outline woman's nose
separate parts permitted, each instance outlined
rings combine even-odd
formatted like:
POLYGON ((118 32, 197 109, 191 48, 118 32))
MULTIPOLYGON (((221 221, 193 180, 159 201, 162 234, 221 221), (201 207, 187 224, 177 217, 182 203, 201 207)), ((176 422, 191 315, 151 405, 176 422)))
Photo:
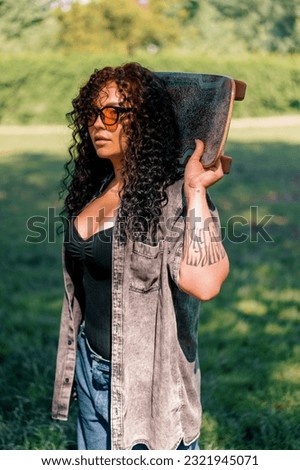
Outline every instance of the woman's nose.
POLYGON ((96 127, 100 127, 105 128, 105 126, 101 118, 101 117, 100 113, 99 113, 94 123, 95 128, 96 127))

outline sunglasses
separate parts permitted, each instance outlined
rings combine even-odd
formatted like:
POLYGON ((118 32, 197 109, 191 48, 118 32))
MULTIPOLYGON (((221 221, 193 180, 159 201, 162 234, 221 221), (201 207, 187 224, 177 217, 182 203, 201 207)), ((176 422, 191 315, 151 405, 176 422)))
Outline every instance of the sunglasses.
POLYGON ((131 111, 133 109, 124 107, 114 106, 105 106, 102 108, 93 108, 87 119, 89 127, 95 124, 96 121, 100 114, 100 116, 102 121, 105 126, 112 126, 119 122, 120 116, 131 111))

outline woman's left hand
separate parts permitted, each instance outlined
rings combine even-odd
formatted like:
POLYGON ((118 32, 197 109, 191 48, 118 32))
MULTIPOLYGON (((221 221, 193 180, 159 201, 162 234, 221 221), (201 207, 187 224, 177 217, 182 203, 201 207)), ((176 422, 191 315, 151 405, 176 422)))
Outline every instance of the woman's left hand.
POLYGON ((198 189, 205 189, 214 184, 218 181, 223 178, 224 175, 220 159, 217 161, 216 165, 208 169, 204 168, 200 160, 204 150, 204 143, 200 140, 196 139, 196 147, 193 153, 189 159, 184 172, 184 181, 185 193, 187 197, 189 192, 198 189))

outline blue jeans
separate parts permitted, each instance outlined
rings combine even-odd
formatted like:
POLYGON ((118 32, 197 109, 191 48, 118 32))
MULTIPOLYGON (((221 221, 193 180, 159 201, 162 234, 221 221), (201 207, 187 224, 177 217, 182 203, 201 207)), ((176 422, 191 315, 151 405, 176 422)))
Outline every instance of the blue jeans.
MULTIPOLYGON (((111 450, 110 412, 110 393, 111 363, 98 355, 92 351, 87 342, 84 331, 84 327, 82 325, 78 338, 78 349, 76 361, 76 377, 78 408, 77 431, 77 442, 79 450, 111 450)), ((197 440, 188 446, 186 446, 181 442, 176 450, 198 450, 199 448, 197 440)), ((147 446, 143 444, 138 444, 133 447, 133 450, 147 450, 147 446)))

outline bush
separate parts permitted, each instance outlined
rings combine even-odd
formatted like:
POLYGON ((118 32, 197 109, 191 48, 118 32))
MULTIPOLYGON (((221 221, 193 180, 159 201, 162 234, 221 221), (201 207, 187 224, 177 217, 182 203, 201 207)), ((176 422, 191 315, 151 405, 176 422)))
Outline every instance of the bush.
POLYGON ((100 68, 108 64, 115 65, 133 60, 137 61, 154 70, 161 71, 186 71, 206 73, 226 74, 247 82, 248 87, 246 95, 246 101, 242 104, 237 103, 234 109, 234 117, 295 113, 300 111, 300 101, 297 94, 297 87, 300 80, 299 56, 255 55, 247 55, 239 57, 221 56, 223 57, 202 56, 193 52, 180 51, 160 52, 156 54, 137 54, 133 57, 126 57, 118 55, 98 55, 51 53, 41 55, 33 54, 11 55, 2 54, 0 58, 1 62, 0 93, 0 124, 65 124, 65 114, 70 110, 72 98, 76 95, 79 87, 89 76, 95 68, 100 68))

